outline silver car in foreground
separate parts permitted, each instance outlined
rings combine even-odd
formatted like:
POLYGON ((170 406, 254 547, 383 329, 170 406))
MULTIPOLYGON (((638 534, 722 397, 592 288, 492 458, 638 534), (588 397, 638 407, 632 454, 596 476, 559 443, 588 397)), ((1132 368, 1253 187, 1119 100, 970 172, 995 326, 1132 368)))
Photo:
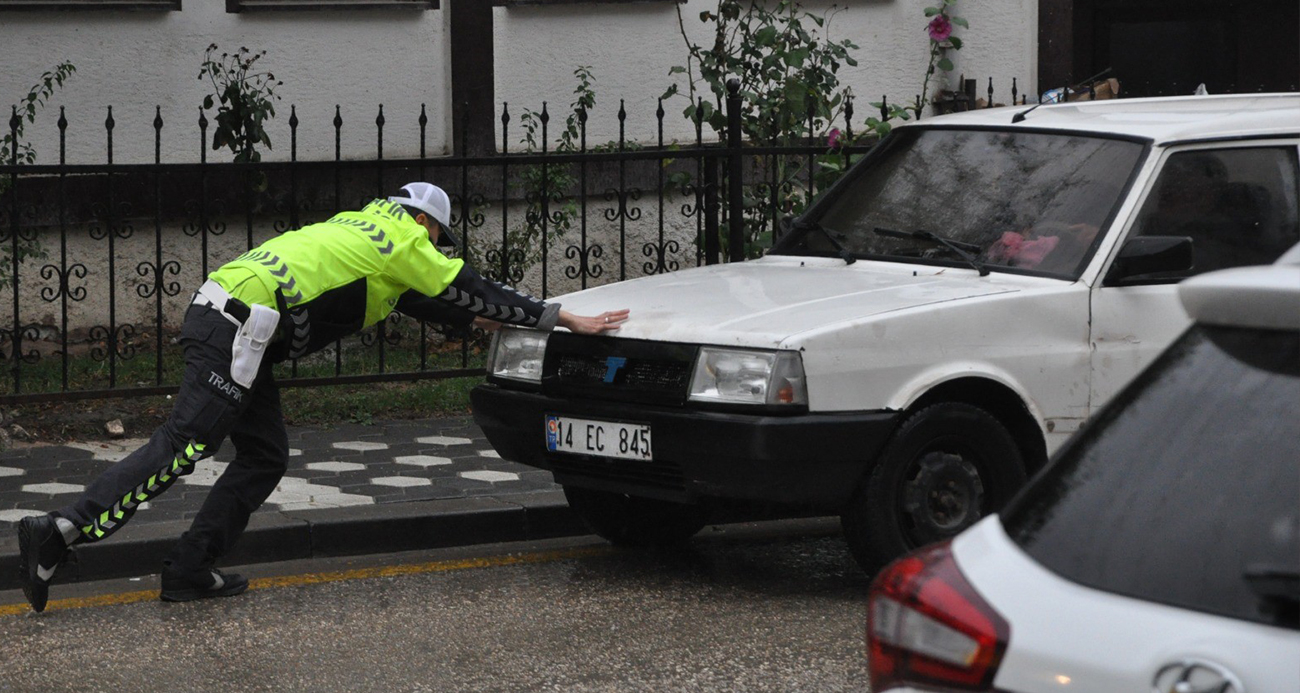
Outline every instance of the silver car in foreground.
POLYGON ((1000 514, 986 518, 949 542, 921 549, 893 563, 876 577, 868 602, 868 652, 873 690, 980 690, 1024 693, 1057 692, 1258 693, 1300 690, 1300 362, 1300 249, 1298 245, 1272 266, 1230 269, 1185 280, 1178 293, 1194 325, 1099 414, 1000 514))

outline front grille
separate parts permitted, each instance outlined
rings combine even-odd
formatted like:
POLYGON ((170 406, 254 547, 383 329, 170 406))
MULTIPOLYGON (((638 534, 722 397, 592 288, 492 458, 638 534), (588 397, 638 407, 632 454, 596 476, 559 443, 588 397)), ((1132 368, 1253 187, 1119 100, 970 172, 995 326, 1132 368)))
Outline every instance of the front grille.
POLYGON ((648 487, 674 491, 685 491, 685 476, 676 464, 646 460, 609 459, 573 454, 558 453, 549 456, 548 462, 559 483, 564 483, 567 477, 578 477, 618 483, 627 483, 640 488, 648 487))
POLYGON ((590 355, 560 354, 557 377, 567 383, 595 386, 612 385, 632 390, 662 393, 680 393, 687 387, 690 374, 690 364, 681 362, 645 359, 627 360, 612 366, 608 359, 590 355))
POLYGON ((692 345, 578 336, 566 333, 554 333, 548 342, 543 374, 543 392, 553 395, 679 406, 684 403, 687 395, 697 348, 692 345))

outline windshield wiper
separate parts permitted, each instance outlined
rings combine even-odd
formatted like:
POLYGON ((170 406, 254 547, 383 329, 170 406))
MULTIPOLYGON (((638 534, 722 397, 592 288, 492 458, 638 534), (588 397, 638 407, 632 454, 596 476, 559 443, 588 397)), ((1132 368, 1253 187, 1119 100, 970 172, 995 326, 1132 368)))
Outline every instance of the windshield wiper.
POLYGON ((836 251, 838 256, 845 261, 847 265, 853 264, 857 261, 857 257, 847 250, 834 236, 831 231, 827 229, 818 222, 801 220, 794 224, 794 230, 799 231, 815 230, 820 232, 829 242, 836 251))
POLYGON ((907 231, 900 231, 876 226, 873 230, 876 234, 893 237, 921 240, 941 245, 951 250, 958 255, 973 268, 977 270, 980 277, 989 275, 989 270, 973 256, 970 252, 979 252, 980 247, 974 244, 951 240, 925 230, 907 231))

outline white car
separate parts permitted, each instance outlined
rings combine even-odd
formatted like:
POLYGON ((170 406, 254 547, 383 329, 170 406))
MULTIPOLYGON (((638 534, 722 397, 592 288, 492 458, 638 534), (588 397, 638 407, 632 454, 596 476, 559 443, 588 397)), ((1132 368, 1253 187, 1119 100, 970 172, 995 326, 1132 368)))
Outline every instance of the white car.
POLYGON ((475 419, 502 457, 551 470, 575 510, 603 537, 625 544, 665 543, 688 538, 702 527, 710 509, 733 498, 840 514, 851 550, 869 571, 910 549, 952 536, 1002 506, 1051 454, 1189 324, 1174 295, 1177 281, 1211 269, 1270 263, 1300 238, 1297 209, 1300 94, 1121 100, 984 110, 933 118, 897 128, 795 221, 765 257, 602 286, 555 299, 577 313, 629 307, 632 319, 612 338, 503 328, 494 341, 486 384, 472 392, 475 419))
POLYGON ((1195 325, 1122 393, 998 516, 987 517, 957 537, 897 560, 878 575, 869 596, 868 651, 873 691, 993 690, 1019 693, 1149 691, 1157 693, 1264 693, 1300 691, 1300 380, 1300 248, 1272 267, 1230 269, 1187 280, 1179 289, 1195 325))

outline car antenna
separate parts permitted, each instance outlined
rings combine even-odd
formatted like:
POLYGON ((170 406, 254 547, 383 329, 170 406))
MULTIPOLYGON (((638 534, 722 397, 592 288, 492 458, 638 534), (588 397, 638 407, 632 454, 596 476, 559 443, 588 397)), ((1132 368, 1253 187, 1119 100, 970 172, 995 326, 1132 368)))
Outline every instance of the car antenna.
MULTIPOLYGON (((1036 105, 1026 110, 1016 113, 1012 118, 1011 123, 1015 124, 1024 121, 1027 115, 1046 102, 1040 100, 1036 105)), ((1113 67, 1109 67, 1088 78, 1079 84, 1090 84, 1112 72, 1113 67)), ((1060 100, 1052 103, 1065 103, 1068 99, 1070 91, 1073 87, 1066 86, 1061 95, 1060 100)))
POLYGON ((1041 101, 1032 107, 1023 111, 1017 113, 1012 117, 1011 122, 1013 124, 1021 122, 1026 118, 1028 114, 1045 103, 1046 102, 1041 101))

